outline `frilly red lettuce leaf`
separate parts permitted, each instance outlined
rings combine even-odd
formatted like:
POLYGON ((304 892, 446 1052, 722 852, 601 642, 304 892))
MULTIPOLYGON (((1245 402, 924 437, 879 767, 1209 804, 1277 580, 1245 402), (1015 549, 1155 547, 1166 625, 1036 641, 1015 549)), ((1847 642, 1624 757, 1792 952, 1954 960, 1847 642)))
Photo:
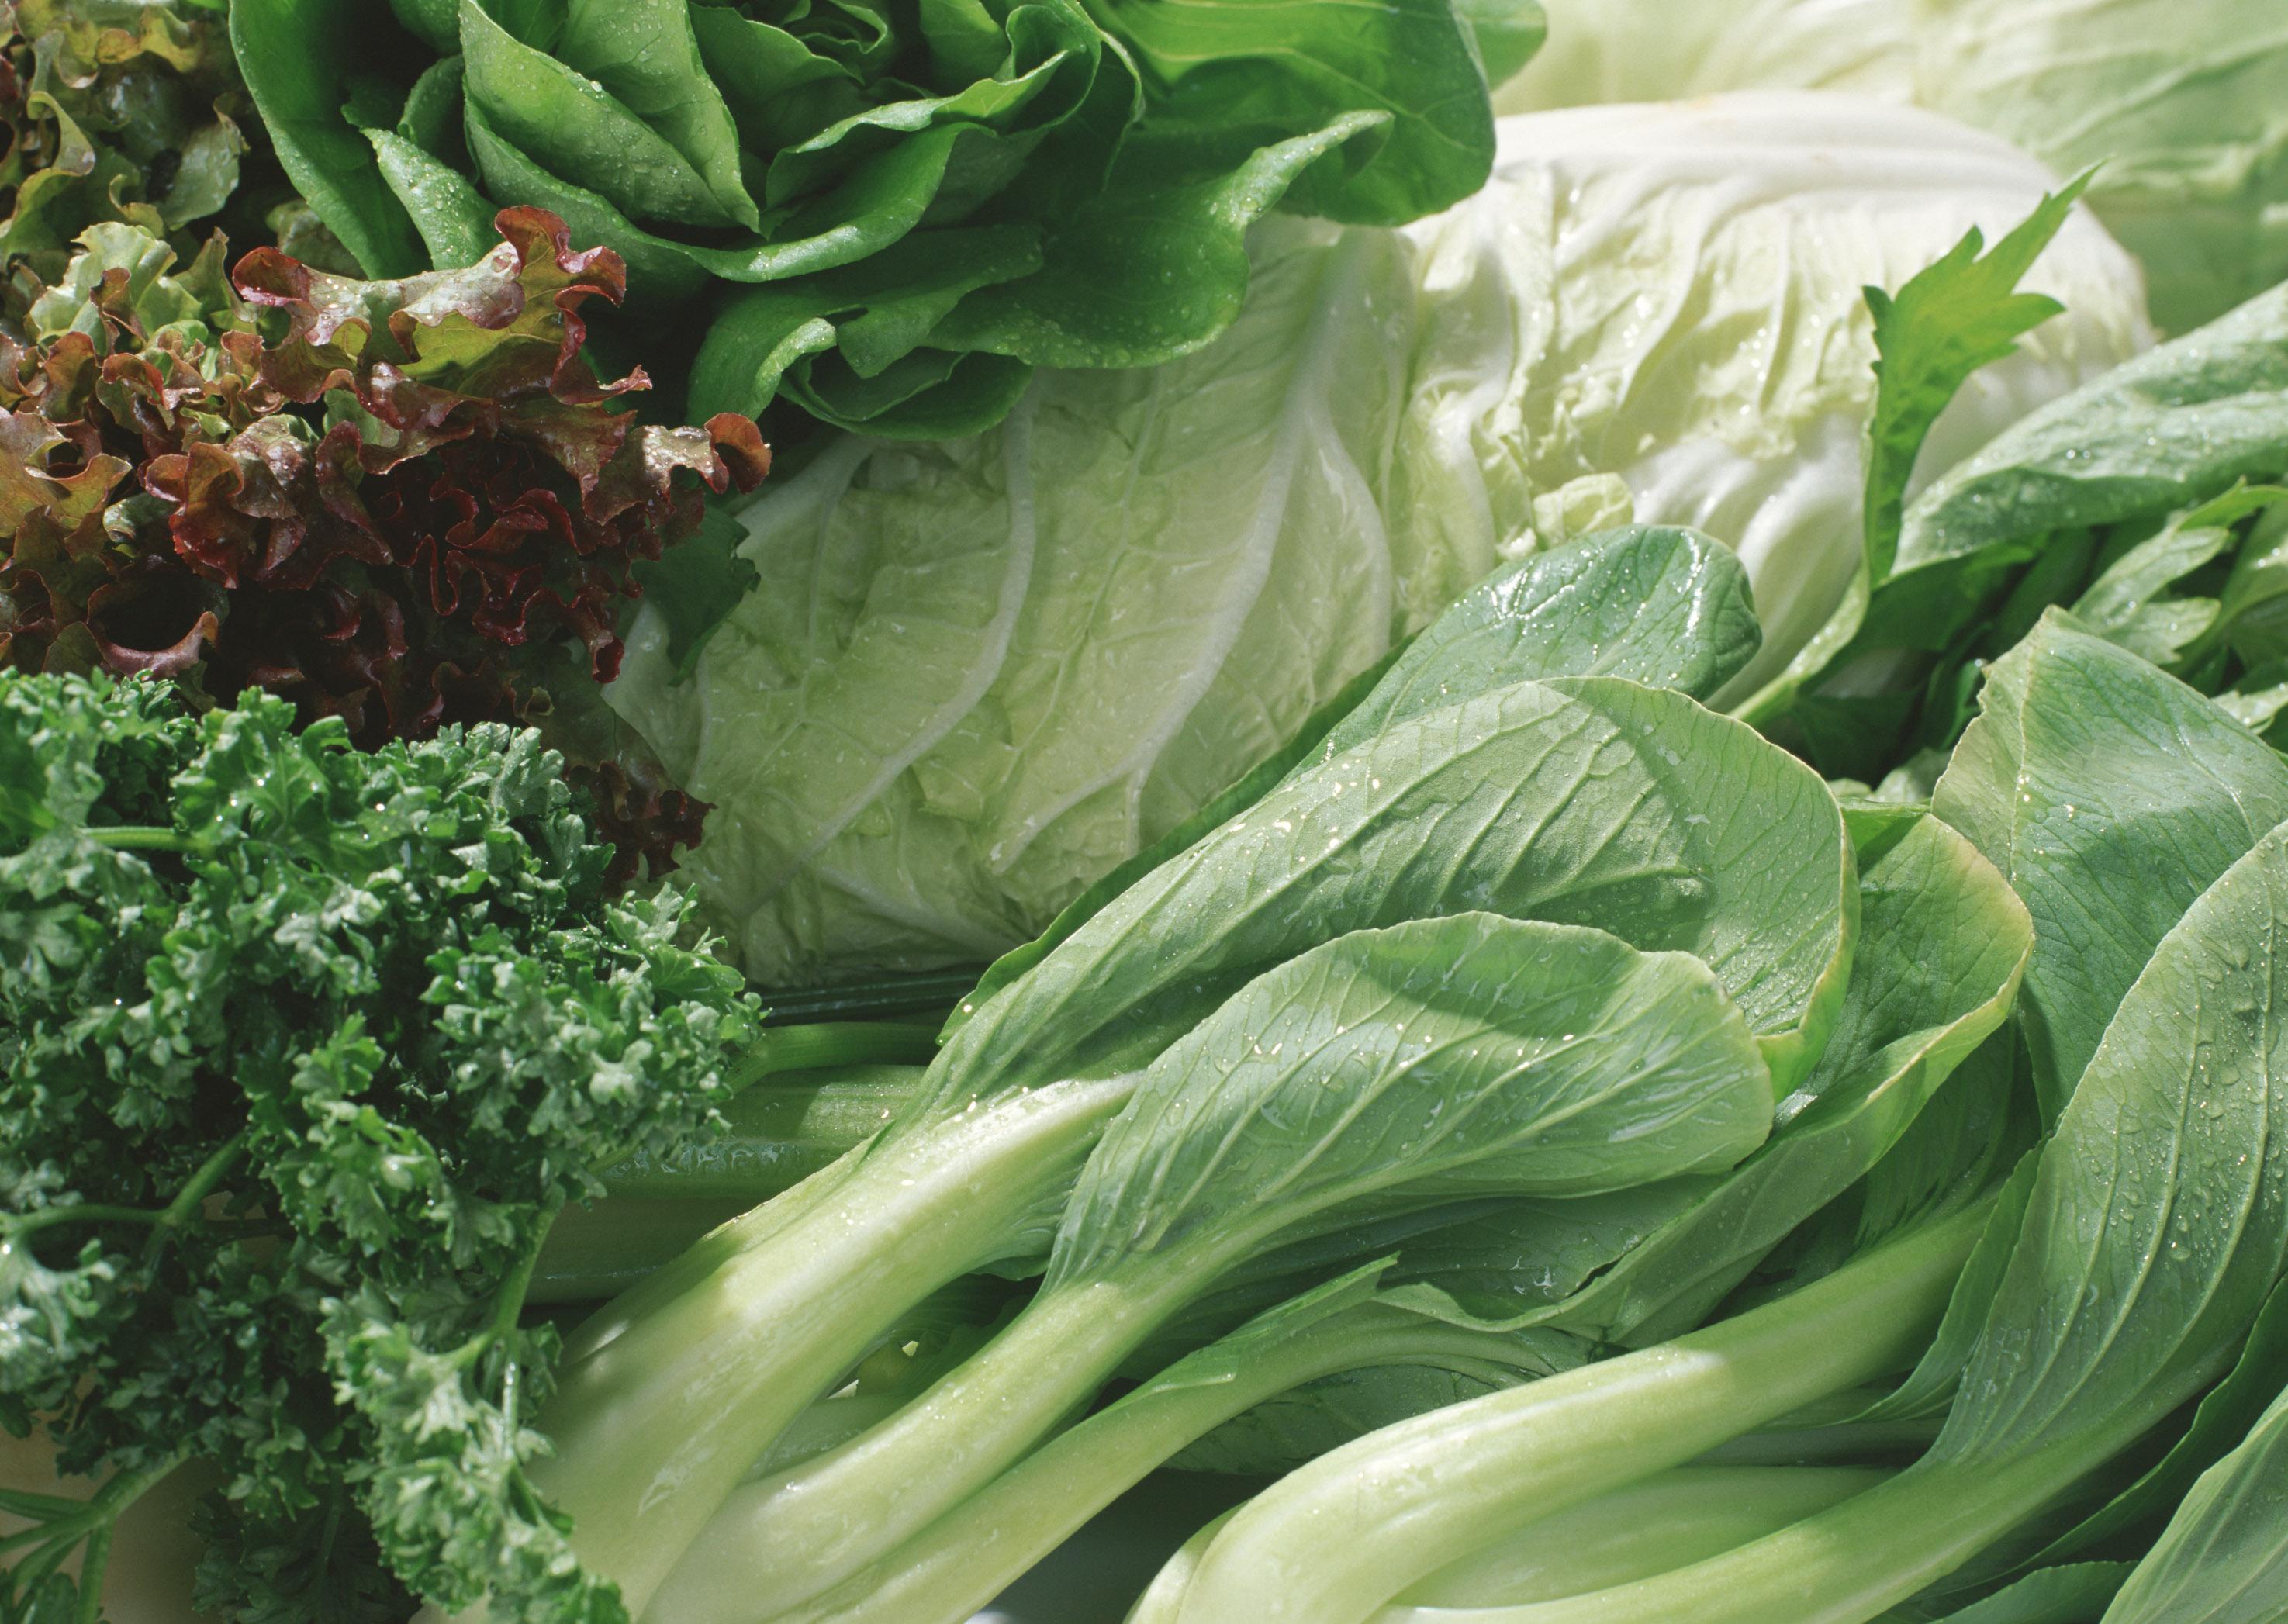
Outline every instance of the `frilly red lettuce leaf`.
MULTIPOLYGON (((625 267, 608 249, 574 250, 562 220, 534 208, 498 215, 499 244, 472 266, 377 282, 341 277, 258 248, 223 277, 218 241, 174 275, 172 250, 138 226, 97 226, 53 289, 19 270, 0 337, 0 664, 171 676, 218 700, 258 686, 290 698, 305 721, 338 715, 361 745, 425 736, 447 722, 548 721, 566 685, 609 682, 622 657, 616 621, 642 589, 634 571, 698 527, 705 489, 751 488, 768 470, 769 454, 751 418, 722 413, 692 428, 640 424, 627 400, 649 385, 642 371, 600 380, 584 357, 584 305, 623 297, 625 267)), ((655 865, 695 836, 700 808, 673 792, 625 737, 560 741, 592 784, 624 854, 655 865)))

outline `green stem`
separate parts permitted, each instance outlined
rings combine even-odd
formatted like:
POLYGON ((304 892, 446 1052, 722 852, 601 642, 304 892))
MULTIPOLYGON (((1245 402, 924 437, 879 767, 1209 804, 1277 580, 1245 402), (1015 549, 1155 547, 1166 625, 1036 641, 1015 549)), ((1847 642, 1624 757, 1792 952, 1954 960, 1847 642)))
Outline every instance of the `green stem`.
POLYGON ((77 1514, 85 1505, 85 1501, 60 1496, 45 1495, 26 1491, 0 1488, 0 1512, 35 1522, 44 1523, 77 1514))
MULTIPOLYGON (((604 1182, 614 1197, 738 1200, 751 1206, 775 1196, 882 1131, 918 1094, 925 1071, 918 1066, 867 1062, 747 1088, 725 1106, 727 1131, 681 1144, 664 1155, 631 1154, 603 1172, 604 1182)), ((790 1038, 811 1029, 790 1029, 790 1038)))
POLYGON ((105 1521, 87 1534, 83 1551, 75 1624, 100 1624, 103 1612, 102 1599, 103 1581, 115 1523, 105 1521))
POLYGON ((155 1221, 156 1225, 147 1247, 147 1262, 155 1262, 173 1232, 198 1220, 204 1202, 247 1148, 248 1132, 242 1129, 216 1149, 194 1174, 155 1221))
POLYGON ((485 1327, 452 1353, 451 1361, 457 1368, 465 1368, 515 1330, 551 1224, 564 1203, 561 1195, 553 1198, 541 1214, 535 1240, 496 1294, 492 1315, 485 1327))
POLYGON ((1195 1295, 1209 1271, 1178 1266, 1138 1271, 1134 1279, 1093 1280, 1045 1291, 993 1342, 878 1428, 770 1483, 747 1485, 701 1537, 718 1558, 744 1569, 735 1584, 716 1590, 728 1606, 711 1614, 695 1611, 693 1602, 663 1610, 663 1616, 727 1624, 743 1617, 776 1619, 842 1583, 926 1529, 991 1482, 1098 1393, 1122 1360, 1176 1304, 1195 1295))
POLYGON ((161 1210, 93 1203, 83 1203, 40 1208, 33 1212, 0 1217, 0 1231, 12 1236, 34 1232, 49 1227, 78 1223, 133 1223, 149 1224, 162 1223, 165 1215, 161 1210))
POLYGON ((1376 1618, 1375 1624, 1458 1624, 1457 1610, 1466 1610, 1467 1624, 1512 1624, 1538 1616, 1543 1604, 1596 1592, 1724 1552, 1828 1509, 1889 1479, 1894 1474, 1876 1468, 1684 1467, 1668 1471, 1550 1516, 1427 1578, 1376 1618))
POLYGON ((569 1205, 556 1219, 540 1255, 528 1300, 536 1304, 600 1303, 623 1293, 674 1263, 711 1232, 737 1217, 756 1202, 721 1199, 694 1200, 610 1198, 598 1203, 569 1205))
MULTIPOLYGON (((698 1624, 772 1617, 775 1624, 807 1624, 828 1620, 886 1624, 966 1619, 1150 1470, 1209 1430, 1270 1398, 1319 1377, 1377 1365, 1412 1364, 1546 1374, 1529 1345, 1370 1303, 1309 1325, 1291 1339, 1255 1347, 1209 1374, 1199 1372, 1196 1354, 1163 1381, 1148 1384, 1051 1439, 914 1536, 782 1620, 764 1599, 789 1549, 759 1532, 783 1485, 801 1474, 742 1485, 654 1600, 659 1615, 698 1624)), ((862 1525, 871 1543, 885 1546, 874 1504, 843 1500, 834 1509, 862 1525)))
POLYGON ((20 1530, 12 1534, 0 1535, 0 1555, 31 1545, 44 1545, 55 1537, 52 1524, 38 1523, 32 1526, 20 1530))
POLYGON ((766 993, 766 1020, 772 1027, 821 1021, 838 1017, 860 1017, 949 1010, 977 986, 982 972, 981 967, 905 976, 873 982, 766 993))
POLYGON ((2016 1458, 1921 1463, 1869 1493, 1743 1547, 1654 1578, 1520 1612, 1502 1624, 1663 1624, 1686 1617, 1699 1624, 1758 1624, 1782 1616, 1794 1624, 1857 1624, 1878 1616, 1949 1573, 2048 1502, 2064 1488, 2119 1451, 2159 1418, 2150 1405, 2140 1405, 2092 1430, 2016 1458))
POLYGON ((850 1066, 814 1081, 788 1081, 749 1089, 724 1109, 731 1130, 679 1145, 666 1155, 632 1155, 603 1175, 611 1195, 593 1206, 569 1208, 555 1221, 533 1286, 533 1302, 599 1302, 675 1264, 678 1276, 705 1276, 683 1264, 691 1248, 709 1231, 794 1187, 864 1144, 902 1112, 922 1081, 921 1066, 850 1066))
POLYGON ((60 1567, 75 1545, 83 1550, 75 1624, 97 1624, 100 1618, 103 1577, 117 1519, 138 1499, 177 1470, 188 1456, 180 1453, 139 1470, 115 1473, 91 1498, 77 1504, 73 1512, 0 1540, 0 1553, 33 1544, 36 1554, 10 1564, 12 1574, 28 1589, 60 1567))
POLYGON ((937 1053, 937 1027, 931 1026, 872 1021, 819 1022, 767 1027, 732 1068, 727 1085, 737 1094, 769 1075, 787 1072, 871 1064, 926 1066, 937 1053))
POLYGON ((1955 1277, 1986 1222, 1990 1200, 1879 1249, 1790 1295, 1666 1343, 1383 1429, 1294 1472, 1250 1504, 1207 1551, 1184 1602, 1185 1624, 1360 1624, 1407 1587, 1525 1523, 1677 1465, 1836 1390, 1870 1380, 1911 1359, 1942 1313, 1955 1277))
POLYGON ((1165 1563, 1128 1614, 1123 1624, 1179 1624, 1180 1614, 1200 1565, 1211 1546, 1245 1508, 1243 1504, 1219 1515, 1196 1532, 1165 1563))
POLYGON ((558 1445, 556 1455, 534 1462, 535 1485, 575 1519, 583 1564, 618 1583, 632 1613, 640 1616, 657 1584, 778 1433, 924 1295, 1011 1251, 1063 1197, 1088 1150, 1132 1089, 1132 1079, 1051 1084, 918 1127, 834 1168, 720 1232, 703 1246, 709 1271, 695 1279, 680 1272, 631 1314, 617 1305, 578 1336, 582 1356, 568 1361, 539 1423, 558 1445))

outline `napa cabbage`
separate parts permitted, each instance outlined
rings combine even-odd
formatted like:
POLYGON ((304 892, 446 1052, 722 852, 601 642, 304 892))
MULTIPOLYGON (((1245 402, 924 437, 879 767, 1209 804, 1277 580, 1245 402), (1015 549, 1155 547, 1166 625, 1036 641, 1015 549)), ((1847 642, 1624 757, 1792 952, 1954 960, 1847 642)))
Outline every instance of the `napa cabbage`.
POLYGON ((2088 199, 2094 211, 2146 267, 2155 320, 2172 332, 2190 329, 2288 276, 2288 12, 2270 0, 1550 0, 1548 46, 1496 99, 1510 113, 1596 102, 1663 100, 1748 88, 1832 88, 1934 109, 2011 140, 2065 174, 2100 164, 2088 199))
MULTIPOLYGON (((651 613, 636 622, 611 702, 712 812, 689 873, 751 976, 772 986, 983 960, 1033 935, 1082 889, 1180 823, 1498 564, 1626 520, 1694 525, 1733 546, 1747 567, 1766 638, 1742 692, 1778 669, 1835 607, 1857 559, 1863 434, 1875 388, 1865 284, 1895 287, 1976 226, 1997 235, 2023 218, 2055 178, 2007 144, 1930 115, 1833 95, 1757 94, 1659 109, 1589 108, 1503 121, 1494 180, 1463 205, 1397 232, 1275 218, 1256 228, 1249 303, 1217 345, 1152 370, 1043 372, 1002 426, 973 439, 925 443, 843 438, 743 510, 741 552, 759 579, 695 656, 651 613)), ((2030 410, 2149 344, 2138 270, 2092 218, 2077 211, 2027 279, 2068 308, 1968 387, 1936 427, 1919 469, 1930 478, 2030 410)))

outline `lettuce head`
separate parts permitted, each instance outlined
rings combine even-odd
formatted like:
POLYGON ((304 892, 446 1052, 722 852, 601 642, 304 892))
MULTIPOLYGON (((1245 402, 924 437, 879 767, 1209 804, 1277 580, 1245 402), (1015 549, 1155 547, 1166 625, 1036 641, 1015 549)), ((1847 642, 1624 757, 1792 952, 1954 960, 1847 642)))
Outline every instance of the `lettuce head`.
POLYGON ((1550 0, 1548 45, 1497 98, 1502 110, 1518 112, 1598 102, 1663 100, 1748 88, 1835 88, 1934 109, 2014 141, 2063 175, 2100 165, 2087 196, 2093 210, 2146 266, 2155 321, 2172 332, 2194 328, 2288 276, 2288 9, 2273 0, 1550 0))
MULTIPOLYGON (((2023 218, 2054 178, 2006 143, 1922 112, 1837 96, 1782 93, 1655 109, 1592 108, 1503 121, 1495 179, 1472 200, 1400 231, 1272 218, 1253 232, 1251 297, 1220 341, 1164 367, 1124 372, 1045 369, 996 430, 954 441, 844 438, 740 512, 756 584, 695 652, 647 609, 608 698, 686 788, 714 806, 688 871, 753 977, 775 986, 984 959, 1037 931, 1064 902, 1280 747, 1319 706, 1503 559, 1629 519, 1697 525, 1741 551, 1767 624, 1767 647, 1742 684, 1780 664, 1831 610, 1856 557, 1863 433, 1874 392, 1864 284, 1896 285, 1978 226, 1995 235, 2023 218)), ((2148 343, 2138 269, 2093 218, 2077 212, 2027 280, 2069 307, 1963 392, 1931 440, 1925 475, 2148 343)))

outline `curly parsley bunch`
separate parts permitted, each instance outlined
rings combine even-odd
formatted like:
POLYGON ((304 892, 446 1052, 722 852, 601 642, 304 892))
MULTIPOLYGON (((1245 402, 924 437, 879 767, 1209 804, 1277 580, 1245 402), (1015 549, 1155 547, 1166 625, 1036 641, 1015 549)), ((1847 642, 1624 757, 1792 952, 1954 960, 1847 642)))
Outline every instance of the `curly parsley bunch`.
POLYGON ((617 1594, 582 1573, 523 1468, 540 1441, 523 1422, 547 1389, 556 1334, 522 1322, 525 1280, 556 1210, 601 1192, 599 1169, 627 1153, 660 1152, 708 1125, 726 1091, 726 1059, 755 1029, 753 1001, 688 929, 681 894, 608 900, 609 858, 536 734, 487 725, 361 754, 336 718, 296 733, 290 704, 258 692, 199 717, 150 682, 0 675, 0 1423, 47 1432, 65 1469, 104 1483, 91 1501, 0 1495, 28 1529, 0 1539, 0 1616, 92 1620, 109 1531, 127 1503, 187 1461, 210 1465, 202 1604, 238 1618, 402 1619, 410 1596, 457 1607, 489 1593, 504 1617, 621 1620, 617 1594), (56 1569, 76 1549, 85 1550, 84 1595, 56 1569))

